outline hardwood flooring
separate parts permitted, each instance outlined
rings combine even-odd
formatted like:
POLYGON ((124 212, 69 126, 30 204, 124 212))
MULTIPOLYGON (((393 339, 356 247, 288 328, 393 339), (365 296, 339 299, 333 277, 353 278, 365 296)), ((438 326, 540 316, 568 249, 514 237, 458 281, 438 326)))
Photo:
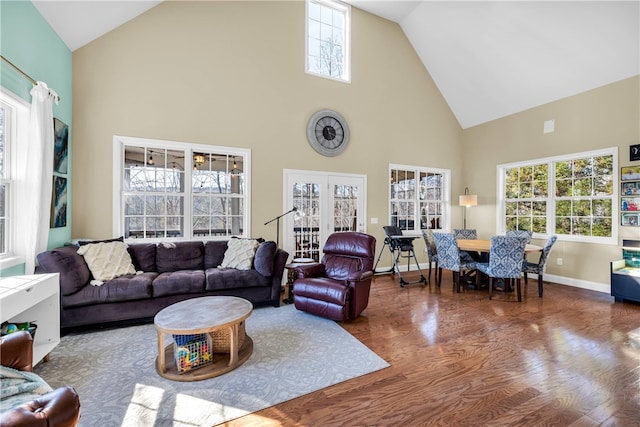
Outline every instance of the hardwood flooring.
MULTIPOLYGON (((369 306, 358 319, 340 324, 348 331, 389 363, 390 367, 289 401, 225 424, 229 426, 611 426, 640 426, 640 304, 616 303, 606 294, 545 282, 544 298, 537 297, 537 280, 529 280, 528 288, 523 286, 523 303, 518 303, 514 293, 495 292, 491 302, 486 290, 464 290, 457 295, 452 289, 451 272, 444 272, 442 287, 414 285, 400 288, 397 275, 379 275, 374 278, 369 306)), ((416 273, 402 273, 407 281, 416 273)))

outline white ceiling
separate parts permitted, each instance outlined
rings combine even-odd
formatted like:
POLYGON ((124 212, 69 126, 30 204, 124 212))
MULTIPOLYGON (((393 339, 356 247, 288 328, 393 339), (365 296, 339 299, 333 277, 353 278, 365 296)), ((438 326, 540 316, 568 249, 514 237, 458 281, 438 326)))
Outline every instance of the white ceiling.
MULTIPOLYGON (((462 127, 467 128, 572 95, 640 74, 640 0, 614 1, 461 1, 345 0, 350 4, 399 24, 441 92, 462 127)), ((75 50, 158 4, 162 0, 113 0, 91 1, 33 0, 34 4, 71 50, 75 50)))

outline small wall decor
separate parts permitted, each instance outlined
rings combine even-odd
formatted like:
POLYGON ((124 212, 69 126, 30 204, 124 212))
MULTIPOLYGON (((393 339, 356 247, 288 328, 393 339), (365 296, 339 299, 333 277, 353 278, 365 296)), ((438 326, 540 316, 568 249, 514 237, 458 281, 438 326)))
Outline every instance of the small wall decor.
POLYGON ((67 223, 67 178, 59 176, 53 176, 53 188, 50 227, 52 228, 66 227, 67 223))
POLYGON ((620 176, 621 181, 633 181, 640 180, 640 166, 628 166, 626 167, 622 167, 621 170, 621 178, 620 176))
POLYGON ((626 226, 640 226, 640 167, 622 167, 621 170, 620 205, 621 219, 621 225, 626 226))
POLYGON ((67 174, 68 142, 68 126, 58 119, 54 117, 54 133, 55 137, 54 142, 54 172, 62 174, 67 174))
POLYGON ((640 160, 640 144, 635 144, 637 145, 631 145, 630 148, 630 161, 633 161, 640 160))

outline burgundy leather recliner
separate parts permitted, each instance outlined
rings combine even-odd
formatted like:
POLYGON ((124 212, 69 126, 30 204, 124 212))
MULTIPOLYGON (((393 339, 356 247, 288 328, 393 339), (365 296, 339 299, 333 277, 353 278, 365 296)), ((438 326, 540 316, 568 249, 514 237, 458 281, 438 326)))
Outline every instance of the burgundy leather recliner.
POLYGON ((357 232, 341 232, 330 235, 323 248, 324 255, 321 263, 305 265, 299 265, 296 269, 298 276, 293 285, 294 303, 297 309, 305 312, 339 321, 357 318, 368 305, 374 263, 376 239, 372 236, 357 232))
MULTIPOLYGON (((77 425, 80 417, 80 404, 78 395, 72 387, 66 386, 56 389, 34 400, 28 402, 18 407, 4 411, 0 416, 0 427, 10 427, 26 426, 33 427, 71 427, 77 425)), ((18 370, 32 372, 32 364, 33 344, 31 336, 27 331, 18 331, 0 338, 0 364, 18 370)))

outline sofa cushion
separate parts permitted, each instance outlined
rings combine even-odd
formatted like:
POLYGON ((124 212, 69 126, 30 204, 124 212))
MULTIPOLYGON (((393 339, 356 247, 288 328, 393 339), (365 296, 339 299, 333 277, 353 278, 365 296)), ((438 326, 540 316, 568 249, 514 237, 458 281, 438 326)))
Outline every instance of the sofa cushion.
POLYGON ((271 279, 261 275, 255 269, 247 270, 228 269, 210 268, 205 271, 206 279, 206 291, 225 289, 229 289, 246 288, 271 286, 271 279))
POLYGON ((88 284, 91 276, 91 273, 83 257, 77 253, 78 248, 74 246, 65 246, 41 253, 36 257, 41 268, 47 273, 60 273, 60 291, 63 296, 70 295, 78 291, 88 284))
POLYGON ((159 243, 156 249, 156 261, 157 271, 160 273, 184 270, 203 270, 204 264, 204 245, 202 241, 184 241, 173 243, 159 243))
POLYGON ((271 276, 273 272, 274 262, 274 258, 277 248, 276 243, 272 241, 268 241, 260 244, 257 249, 255 254, 254 261, 254 267, 261 275, 266 276, 271 276))
POLYGON ((227 249, 224 255, 224 258, 219 267, 222 268, 231 268, 241 270, 249 270, 252 268, 254 256, 259 243, 256 239, 252 239, 233 238, 227 242, 227 249))
POLYGON ((128 246, 128 250, 132 258, 136 271, 153 272, 157 271, 156 264, 156 244, 152 243, 146 243, 144 244, 133 244, 128 246))
POLYGON ((205 244, 205 251, 204 260, 205 264, 204 269, 214 268, 220 265, 223 261, 225 252, 227 249, 227 241, 207 241, 205 244))
POLYGON ((104 282, 123 275, 137 273, 124 243, 117 241, 105 242, 89 244, 81 246, 77 253, 83 256, 95 280, 104 282))
POLYGON ((204 292, 205 286, 205 274, 203 270, 184 270, 180 271, 160 273, 155 279, 152 286, 154 297, 170 295, 193 293, 204 292))
POLYGON ((60 300, 63 307, 70 307, 97 304, 118 302, 151 298, 152 294, 152 282, 159 274, 150 272, 136 275, 126 275, 107 281, 101 286, 86 286, 76 293, 60 300))

